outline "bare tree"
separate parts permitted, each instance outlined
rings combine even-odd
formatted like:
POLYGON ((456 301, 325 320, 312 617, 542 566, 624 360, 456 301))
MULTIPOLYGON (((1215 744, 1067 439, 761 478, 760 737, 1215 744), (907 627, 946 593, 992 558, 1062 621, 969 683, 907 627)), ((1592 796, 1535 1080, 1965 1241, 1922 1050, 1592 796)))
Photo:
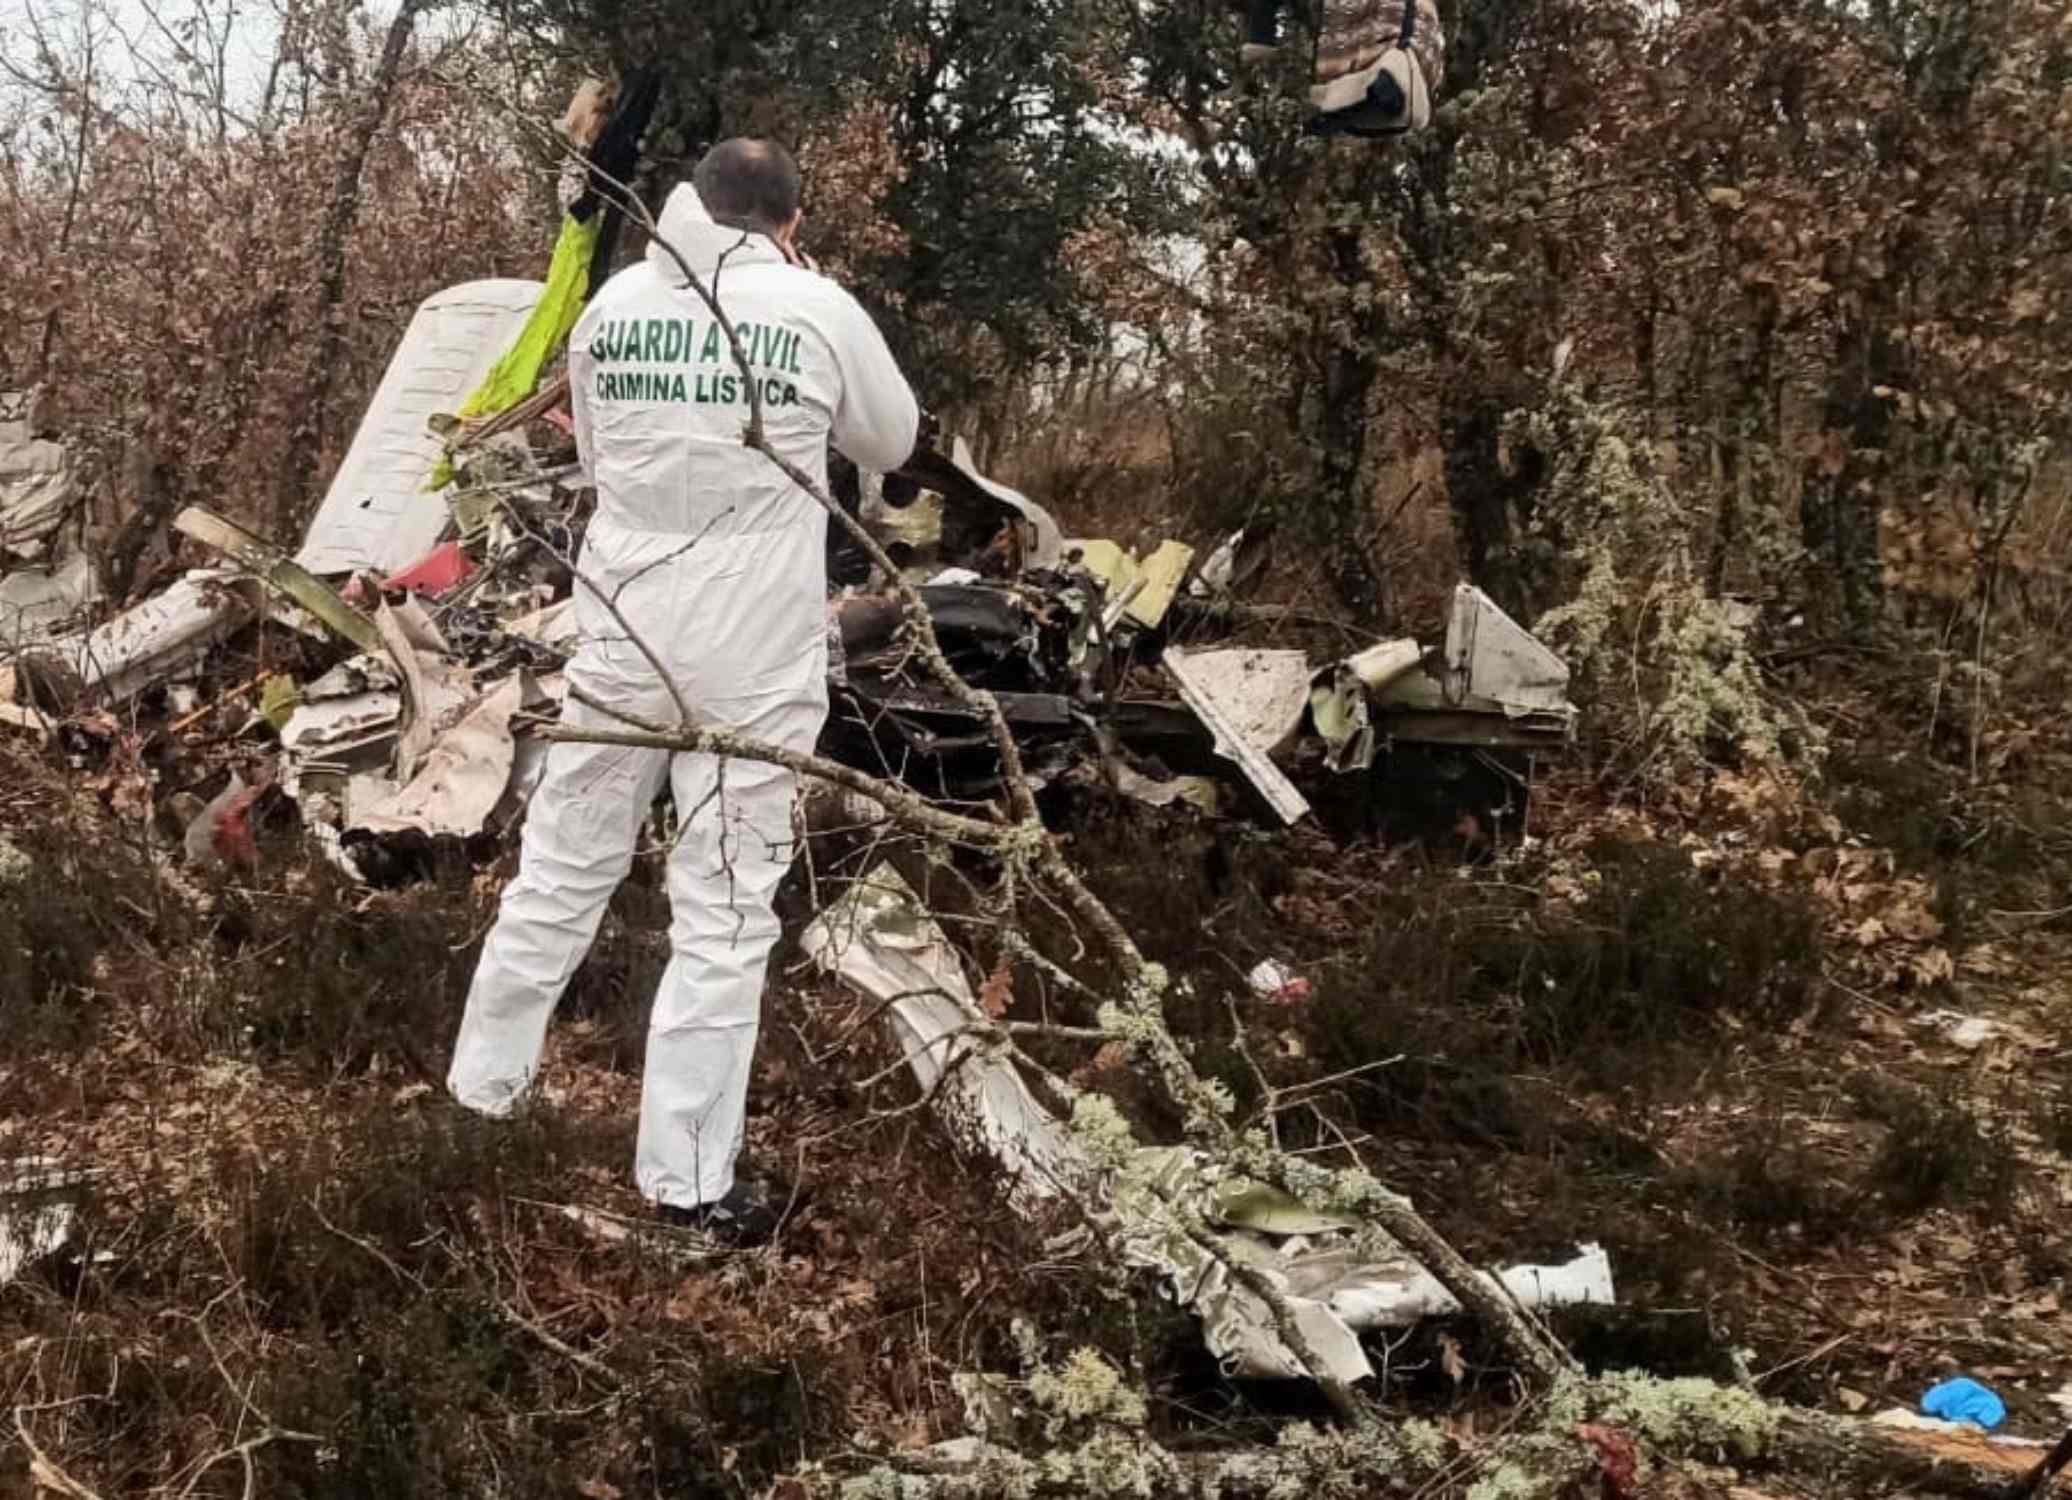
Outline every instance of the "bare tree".
POLYGON ((296 457, 277 494, 273 528, 277 534, 287 534, 305 498, 323 451, 324 414, 334 388, 345 341, 343 322, 347 246, 360 210, 366 164, 403 72, 405 55, 420 15, 430 8, 432 0, 402 0, 387 32, 377 68, 339 164, 317 246, 319 277, 316 311, 318 326, 304 407, 306 424, 295 450, 296 457))

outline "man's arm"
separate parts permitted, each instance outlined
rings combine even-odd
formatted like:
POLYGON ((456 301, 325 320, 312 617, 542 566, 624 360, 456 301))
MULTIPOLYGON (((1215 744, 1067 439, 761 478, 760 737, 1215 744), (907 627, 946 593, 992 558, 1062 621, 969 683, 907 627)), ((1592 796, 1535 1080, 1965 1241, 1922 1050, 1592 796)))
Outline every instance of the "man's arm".
POLYGON ((847 293, 835 288, 838 324, 831 342, 842 379, 842 397, 834 419, 832 438, 836 449, 860 467, 883 473, 898 468, 913 454, 921 435, 921 411, 912 389, 894 359, 880 331, 864 309, 847 293))
MULTIPOLYGON (((593 385, 594 361, 588 352, 587 339, 579 344, 571 335, 568 360, 571 423, 583 484, 594 486, 596 480, 592 434, 591 398, 593 385)), ((587 333, 587 328, 579 324, 578 331, 587 333)))

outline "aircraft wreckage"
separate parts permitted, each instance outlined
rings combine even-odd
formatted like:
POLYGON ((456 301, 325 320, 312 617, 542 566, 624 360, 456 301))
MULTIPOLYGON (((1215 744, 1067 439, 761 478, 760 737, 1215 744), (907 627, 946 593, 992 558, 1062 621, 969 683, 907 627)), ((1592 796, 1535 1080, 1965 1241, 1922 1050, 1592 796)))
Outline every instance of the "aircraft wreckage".
MULTIPOLYGON (((259 758, 339 864, 367 880, 396 879, 395 843, 497 835, 515 823, 545 755, 529 728, 552 716, 562 691, 560 668, 576 644, 570 568, 589 505, 562 435, 533 446, 519 420, 479 424, 456 439, 455 411, 526 319, 540 284, 501 279, 452 287, 419 307, 307 532, 293 555, 205 510, 189 509, 173 524, 218 557, 90 629, 74 626, 99 603, 85 558, 54 555, 68 471, 63 447, 19 419, 0 435, 0 518, 20 567, 0 581, 7 668, 0 680, 0 720, 32 733, 91 739, 97 712, 162 695, 169 726, 193 722, 213 652, 263 620, 305 635, 323 670, 262 673, 217 699, 238 705, 217 736, 259 758), (427 481, 452 465, 459 477, 435 496, 427 481)), ((979 474, 961 442, 885 477, 837 470, 837 495, 878 537, 923 599, 945 653, 970 683, 993 692, 1040 786, 1099 787, 1155 805, 1293 824, 1312 815, 1314 789, 1357 782, 1366 805, 1444 828, 1467 816, 1492 837, 1516 825, 1530 753, 1567 742, 1575 722, 1563 663, 1469 583, 1458 586, 1438 641, 1384 640, 1336 660, 1245 644, 1246 590, 1267 565, 1268 539, 1243 531, 1203 549, 1170 539, 1140 558, 1111 540, 1068 538, 1040 504, 979 474)), ((986 727, 912 662, 890 585, 835 526, 829 556, 830 711, 822 752, 947 802, 982 802, 996 792, 999 767, 986 727)))
MULTIPOLYGON (((257 855, 240 817, 276 784, 333 862, 359 882, 394 885, 426 870, 429 850, 490 854, 516 824, 541 768, 576 634, 572 569, 589 506, 563 431, 529 442, 523 417, 551 417, 552 386, 510 416, 466 427, 452 418, 538 300, 538 282, 489 280, 448 289, 419 308, 309 529, 293 553, 204 508, 183 511, 172 525, 215 558, 107 618, 89 558, 62 550, 60 525, 78 478, 63 444, 41 430, 26 399, 0 407, 0 553, 20 561, 0 582, 0 726, 40 736, 85 761, 123 741, 156 778, 154 801, 185 804, 184 855, 192 862, 257 855)), ((1288 825, 1319 815, 1310 797, 1347 785, 1438 828, 1471 817, 1493 837, 1517 825, 1532 753, 1567 742, 1575 724, 1564 664, 1470 584, 1457 587, 1438 642, 1377 641, 1339 659, 1245 643, 1261 611, 1243 601, 1268 562, 1266 537, 1249 529, 1206 549, 1169 539, 1140 557, 1110 539, 1069 539, 1040 504, 979 474, 960 443, 884 476, 837 471, 836 493, 916 588, 950 663, 998 702, 1031 777, 1046 793, 1125 796, 1184 817, 1234 817, 1288 825)), ((892 582, 835 526, 829 551, 829 715, 822 754, 949 804, 983 804, 1000 792, 996 745, 983 722, 915 665, 892 582)), ((1354 1255, 1348 1229, 1257 1187, 1230 1197, 1212 1215, 1226 1251, 1280 1283, 1341 1379, 1367 1373, 1357 1334, 1449 1311, 1453 1304, 1415 1261, 1354 1255)), ((958 963, 910 889, 884 864, 813 920, 804 945, 820 969, 888 1007, 886 1023, 927 1088, 976 1010, 958 963)), ((940 1106, 959 1135, 996 1156, 1024 1209, 1088 1170, 1065 1132, 1002 1059, 964 1070, 940 1106)), ((1141 1225, 1130 1253, 1201 1317, 1209 1345, 1233 1372, 1273 1378, 1298 1373, 1257 1296, 1141 1225)), ((1540 1305, 1612 1300, 1609 1265, 1594 1245, 1567 1264, 1504 1272, 1517 1294, 1540 1305)), ((1199 1170, 1184 1151, 1165 1151, 1149 1164, 1163 1178, 1199 1170)))

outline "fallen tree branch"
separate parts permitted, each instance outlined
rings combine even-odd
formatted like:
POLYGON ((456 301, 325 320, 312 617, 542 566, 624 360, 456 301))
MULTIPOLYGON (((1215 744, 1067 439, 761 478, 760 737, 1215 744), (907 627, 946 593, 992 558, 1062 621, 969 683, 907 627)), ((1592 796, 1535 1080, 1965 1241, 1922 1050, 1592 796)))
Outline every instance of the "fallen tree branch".
MULTIPOLYGON (((1041 1500, 1112 1500, 1151 1494, 1178 1500, 1264 1500, 1302 1494, 1413 1495, 1455 1493, 1479 1473, 1493 1493, 1543 1500, 1610 1489, 1593 1435, 1630 1438, 1652 1468, 1628 1494, 1684 1493, 1660 1471, 1689 1464, 1730 1468, 1745 1477, 1733 1493, 1761 1500, 1764 1475, 1829 1494, 1916 1493, 1965 1500, 2007 1500, 2009 1475, 2027 1472, 2031 1448, 2011 1448, 1978 1435, 1895 1428, 1772 1406, 1747 1393, 1699 1380, 1664 1381, 1629 1374, 1596 1381, 1564 1380, 1501 1433, 1470 1445, 1419 1419, 1325 1433, 1297 1428, 1275 1447, 1176 1452, 1131 1429, 1104 1429, 1079 1444, 1028 1455, 990 1441, 952 1453, 926 1451, 887 1457, 860 1480, 863 1493, 896 1493, 904 1500, 986 1500, 1009 1493, 1041 1500)), ((851 1492, 858 1482, 816 1468, 789 1481, 806 1496, 851 1492)))
POLYGON ((313 1436, 267 1427, 255 1435, 208 1456, 200 1462, 186 1484, 179 1491, 180 1500, 192 1495, 196 1487, 209 1472, 229 1458, 240 1459, 245 1475, 244 1492, 245 1500, 251 1500, 256 1492, 256 1471, 251 1455, 276 1442, 296 1442, 308 1444, 321 1444, 322 1440, 313 1436))
POLYGON ((2072 1429, 2068 1429, 2055 1447, 2007 1493, 2007 1500, 2038 1500, 2052 1489, 2059 1474, 2072 1464, 2072 1429))
POLYGON ((2013 1446, 1992 1441, 1983 1433, 1949 1432, 1887 1427, 1777 1406, 1780 1422, 1773 1445, 1765 1453, 1763 1466, 1781 1474, 1817 1476, 1841 1493, 1862 1493, 1874 1486, 1929 1492, 1959 1500, 2007 1500, 2010 1495, 2047 1495, 2050 1482, 2040 1491, 2020 1488, 2043 1467, 2036 1462, 2039 1447, 2013 1446))
POLYGON ((25 1418, 25 1413, 37 1408, 16 1406, 12 1414, 18 1437, 29 1458, 29 1475, 33 1485, 79 1500, 102 1500, 101 1496, 71 1477, 38 1445, 25 1418))
POLYGON ((496 1305, 499 1315, 514 1327, 526 1333, 546 1348, 598 1379, 616 1396, 625 1394, 626 1385, 608 1365, 561 1339, 534 1321, 525 1317, 507 1303, 499 1301, 496 1305))
POLYGON ((834 783, 871 800, 919 830, 951 841, 1001 851, 1009 842, 1014 830, 943 811, 909 791, 815 755, 790 751, 733 731, 713 728, 674 730, 647 728, 622 730, 566 725, 543 725, 535 732, 547 741, 633 746, 765 762, 834 783))

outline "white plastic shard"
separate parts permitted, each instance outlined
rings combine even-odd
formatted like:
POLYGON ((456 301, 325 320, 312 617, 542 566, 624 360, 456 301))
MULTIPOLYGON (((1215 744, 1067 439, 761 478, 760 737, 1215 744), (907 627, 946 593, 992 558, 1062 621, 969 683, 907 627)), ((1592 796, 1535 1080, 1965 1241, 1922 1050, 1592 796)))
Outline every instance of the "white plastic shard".
POLYGON ((978 1041, 968 1028, 985 1023, 957 956, 906 880, 889 864, 880 864, 815 919, 801 939, 805 954, 818 968, 888 1006, 886 1028, 925 1095, 942 1083, 936 1107, 961 1137, 995 1157, 1010 1178, 1010 1201, 1023 1209, 1055 1196, 1060 1183, 1089 1181, 1089 1164, 1063 1125, 1034 1097, 1008 1058, 982 1052, 965 1055, 978 1041), (946 1066, 963 1056, 948 1080, 942 1078, 946 1066))
POLYGON ((91 561, 85 552, 75 552, 61 565, 52 569, 26 568, 0 578, 0 652, 49 636, 53 629, 97 598, 100 592, 91 561))
POLYGON ((1004 505, 1020 514, 1033 530, 1034 542, 1024 563, 1028 568, 1040 570, 1055 568, 1062 561, 1064 546, 1062 531, 1049 512, 1026 496, 979 473, 968 445, 961 436, 953 440, 951 461, 981 488, 1004 505))
MULTIPOLYGON (((1358 1329, 1405 1328, 1424 1318, 1459 1314, 1461 1304, 1423 1268, 1410 1262, 1407 1276, 1373 1266, 1349 1270, 1320 1289, 1334 1312, 1358 1329)), ((1493 1276, 1528 1309, 1539 1311, 1578 1305, 1607 1305, 1616 1300, 1609 1256, 1599 1244, 1580 1246, 1574 1260, 1558 1265, 1527 1265, 1501 1269, 1493 1276)))
POLYGON ((196 569, 159 593, 81 637, 69 637, 54 645, 77 671, 86 691, 114 701, 126 698, 148 687, 173 680, 198 664, 212 646, 231 634, 255 613, 254 585, 239 573, 196 569))
POLYGON ((53 533, 58 529, 78 492, 79 474, 64 444, 35 437, 38 390, 0 393, 0 550, 31 558, 40 557, 53 533))
POLYGON ((1509 616, 1477 587, 1463 583, 1456 587, 1444 648, 1448 699, 1456 705, 1479 699, 1495 704, 1512 718, 1542 713, 1569 720, 1576 712, 1565 696, 1571 674, 1563 661, 1509 616))
POLYGON ((1199 569, 1188 587, 1189 596, 1201 599, 1213 598, 1229 589, 1234 574, 1237 555, 1245 537, 1245 530, 1241 528, 1218 545, 1199 569))
POLYGON ((492 279, 460 284, 433 295, 419 306, 392 359, 295 559, 319 576, 368 569, 387 575, 418 559, 436 543, 449 517, 446 504, 423 489, 444 448, 426 424, 434 414, 455 412, 523 325, 543 287, 532 280, 492 279))
POLYGON ((374 744, 391 745, 403 702, 397 692, 377 690, 304 702, 294 709, 280 734, 282 748, 293 758, 328 758, 355 751, 374 744))
POLYGON ((472 678, 465 668, 439 654, 439 641, 418 607, 394 608, 385 603, 376 610, 375 621, 401 679, 403 712, 399 729, 396 775, 405 782, 415 775, 420 762, 452 715, 474 696, 472 678))
POLYGON ((1298 650, 1232 650, 1191 654, 1169 646, 1162 657, 1190 710, 1213 732, 1218 753, 1234 761, 1285 822, 1291 824, 1309 813, 1309 803, 1268 756, 1297 731, 1309 702, 1312 668, 1305 653, 1298 650))
POLYGON ((503 798, 514 772, 515 746, 509 722, 524 702, 525 685, 521 675, 515 672, 482 698, 460 722, 433 743, 416 775, 386 801, 369 808, 351 810, 352 824, 378 833, 415 829, 429 834, 467 836, 479 832, 503 798))
POLYGON ((33 1263, 62 1248, 71 1236, 77 1204, 90 1173, 65 1168, 51 1157, 24 1157, 0 1162, 0 1286, 6 1285, 33 1263))
POLYGON ((1319 673, 1313 682, 1310 698, 1311 720, 1327 746, 1326 762, 1335 771, 1365 770, 1372 765, 1378 746, 1370 715, 1370 694, 1386 687, 1414 669, 1423 658, 1416 641, 1406 639, 1379 643, 1319 673))

